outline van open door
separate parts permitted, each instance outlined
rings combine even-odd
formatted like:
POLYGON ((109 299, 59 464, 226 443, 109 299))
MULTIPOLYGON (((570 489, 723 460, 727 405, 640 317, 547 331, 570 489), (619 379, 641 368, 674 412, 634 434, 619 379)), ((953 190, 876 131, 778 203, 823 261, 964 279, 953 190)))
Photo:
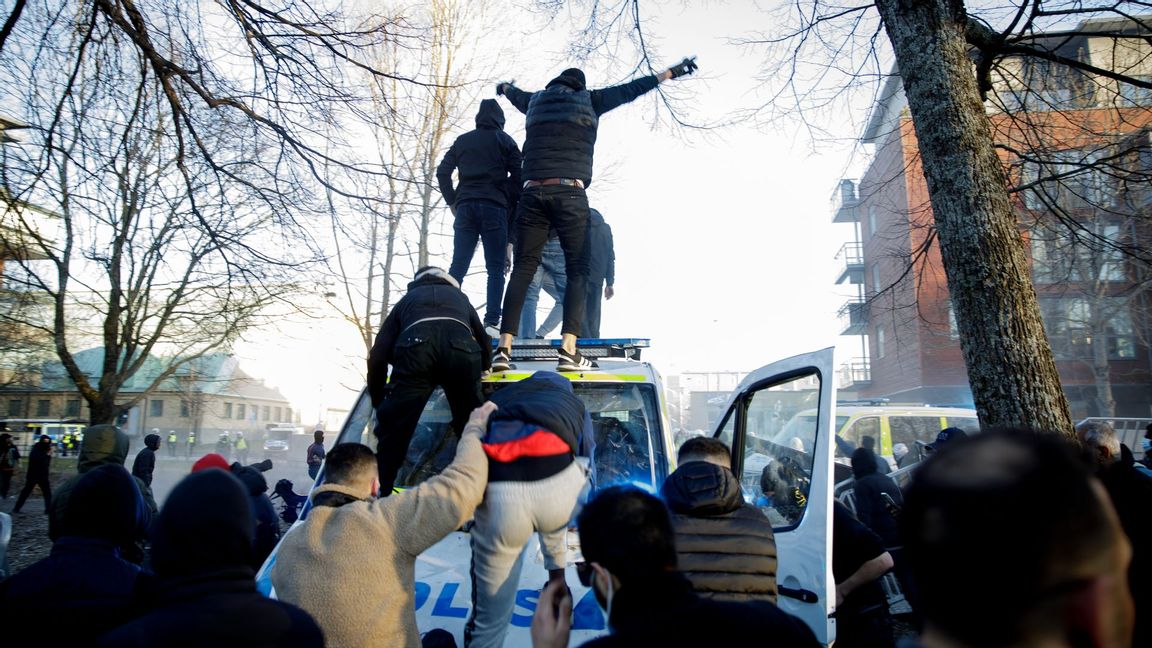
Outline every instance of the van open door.
POLYGON ((780 608, 806 622, 822 644, 829 645, 835 638, 835 621, 828 616, 833 610, 835 586, 831 570, 833 428, 835 396, 832 347, 775 362, 750 373, 731 395, 715 435, 731 447, 734 473, 739 476, 746 500, 758 506, 773 523, 779 559, 777 573, 780 608))

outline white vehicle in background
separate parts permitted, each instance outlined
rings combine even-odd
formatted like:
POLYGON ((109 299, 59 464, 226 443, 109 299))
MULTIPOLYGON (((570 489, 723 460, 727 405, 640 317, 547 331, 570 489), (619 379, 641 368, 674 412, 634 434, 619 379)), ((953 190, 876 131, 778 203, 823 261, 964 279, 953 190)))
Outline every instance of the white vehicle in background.
MULTIPOLYGON (((778 571, 779 606, 807 623, 826 646, 835 639, 835 621, 828 616, 835 608, 831 570, 831 518, 834 400, 833 348, 782 360, 751 373, 729 399, 721 425, 715 433, 733 448, 733 470, 740 476, 747 501, 760 503, 774 524, 780 559, 778 571), (818 415, 796 432, 806 444, 804 450, 766 440, 797 412, 814 409, 818 415), (784 481, 795 505, 778 507, 762 497, 759 478, 765 469, 784 481)), ((565 373, 592 415, 597 447, 593 460, 599 487, 628 483, 655 493, 673 468, 675 455, 660 376, 650 364, 639 360, 639 350, 648 346, 647 340, 581 340, 581 352, 600 363, 598 371, 565 373)), ((471 600, 469 535, 465 529, 452 533, 419 557, 416 567, 416 618, 421 631, 444 627, 461 642, 471 600)), ((450 412, 442 393, 437 392, 425 407, 396 484, 411 487, 438 473, 454 456, 455 437, 450 432, 450 412)), ((506 646, 531 646, 529 628, 539 594, 547 576, 536 537, 528 544, 506 646)), ((569 531, 569 583, 574 599, 571 646, 606 633, 606 622, 591 590, 580 585, 573 565, 582 559, 576 531, 569 531)), ((522 341, 513 349, 515 369, 484 378, 484 389, 490 391, 525 378, 540 370, 554 371, 556 341, 522 341)), ((362 393, 335 442, 358 442, 374 447, 375 416, 366 393, 362 393)), ((260 591, 275 597, 268 574, 278 555, 274 551, 256 576, 260 591)), ((310 504, 306 504, 300 518, 306 518, 310 504)))

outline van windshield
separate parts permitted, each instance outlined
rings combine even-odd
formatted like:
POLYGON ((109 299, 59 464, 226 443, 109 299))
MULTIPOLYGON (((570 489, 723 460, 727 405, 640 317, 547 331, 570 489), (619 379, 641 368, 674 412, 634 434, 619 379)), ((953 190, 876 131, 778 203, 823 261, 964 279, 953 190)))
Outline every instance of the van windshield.
MULTIPOLYGON (((595 443, 594 464, 597 488, 620 484, 631 484, 655 492, 666 476, 667 460, 654 386, 646 383, 573 383, 574 392, 585 404, 592 418, 595 443)), ((397 487, 406 488, 416 486, 444 469, 454 457, 457 438, 451 431, 451 412, 443 391, 437 388, 425 407, 396 480, 397 487)), ((357 442, 376 448, 374 433, 375 417, 366 394, 362 394, 337 442, 357 442)), ((485 394, 511 383, 484 383, 485 394)))

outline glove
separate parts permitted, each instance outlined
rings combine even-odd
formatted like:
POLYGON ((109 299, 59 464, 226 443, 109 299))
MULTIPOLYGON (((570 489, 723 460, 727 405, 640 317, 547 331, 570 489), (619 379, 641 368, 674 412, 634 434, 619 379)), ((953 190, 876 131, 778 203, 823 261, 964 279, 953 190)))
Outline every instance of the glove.
POLYGON ((505 95, 505 86, 510 86, 514 85, 514 81, 509 82, 499 82, 496 87, 496 92, 497 96, 505 95))
POLYGON ((676 78, 691 74, 699 67, 695 62, 695 56, 689 58, 685 58, 679 63, 669 68, 672 78, 676 78))

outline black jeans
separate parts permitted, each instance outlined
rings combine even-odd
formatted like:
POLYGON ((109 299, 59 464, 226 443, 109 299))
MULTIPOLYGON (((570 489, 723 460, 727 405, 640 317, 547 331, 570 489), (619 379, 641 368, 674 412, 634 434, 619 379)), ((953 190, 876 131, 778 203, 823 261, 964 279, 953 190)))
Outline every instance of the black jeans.
POLYGON ((27 475, 25 483, 13 509, 14 512, 19 512, 30 495, 34 487, 39 486, 44 499, 44 509, 46 514, 50 511, 51 505, 52 492, 48 474, 41 475, 27 475))
POLYGON ((525 189, 521 195, 517 213, 517 238, 514 248, 514 264, 504 302, 501 333, 517 335, 526 293, 540 262, 540 254, 547 240, 550 227, 556 230, 564 254, 567 283, 564 299, 562 334, 580 335, 586 300, 585 287, 589 266, 587 239, 589 212, 587 197, 583 189, 562 185, 549 185, 525 189))
POLYGON ((483 402, 480 379, 482 368, 482 351, 467 326, 454 321, 439 320, 414 325, 402 333, 396 345, 388 391, 376 411, 377 461, 382 495, 387 495, 392 489, 425 405, 437 386, 443 387, 451 409, 453 430, 459 435, 473 410, 483 402))
POLYGON ((484 320, 485 325, 497 325, 501 319, 501 304, 504 288, 504 270, 507 251, 508 233, 508 210, 495 204, 482 201, 467 201, 457 205, 454 224, 454 249, 449 274, 462 285, 474 255, 477 241, 482 241, 487 275, 487 299, 484 320))

